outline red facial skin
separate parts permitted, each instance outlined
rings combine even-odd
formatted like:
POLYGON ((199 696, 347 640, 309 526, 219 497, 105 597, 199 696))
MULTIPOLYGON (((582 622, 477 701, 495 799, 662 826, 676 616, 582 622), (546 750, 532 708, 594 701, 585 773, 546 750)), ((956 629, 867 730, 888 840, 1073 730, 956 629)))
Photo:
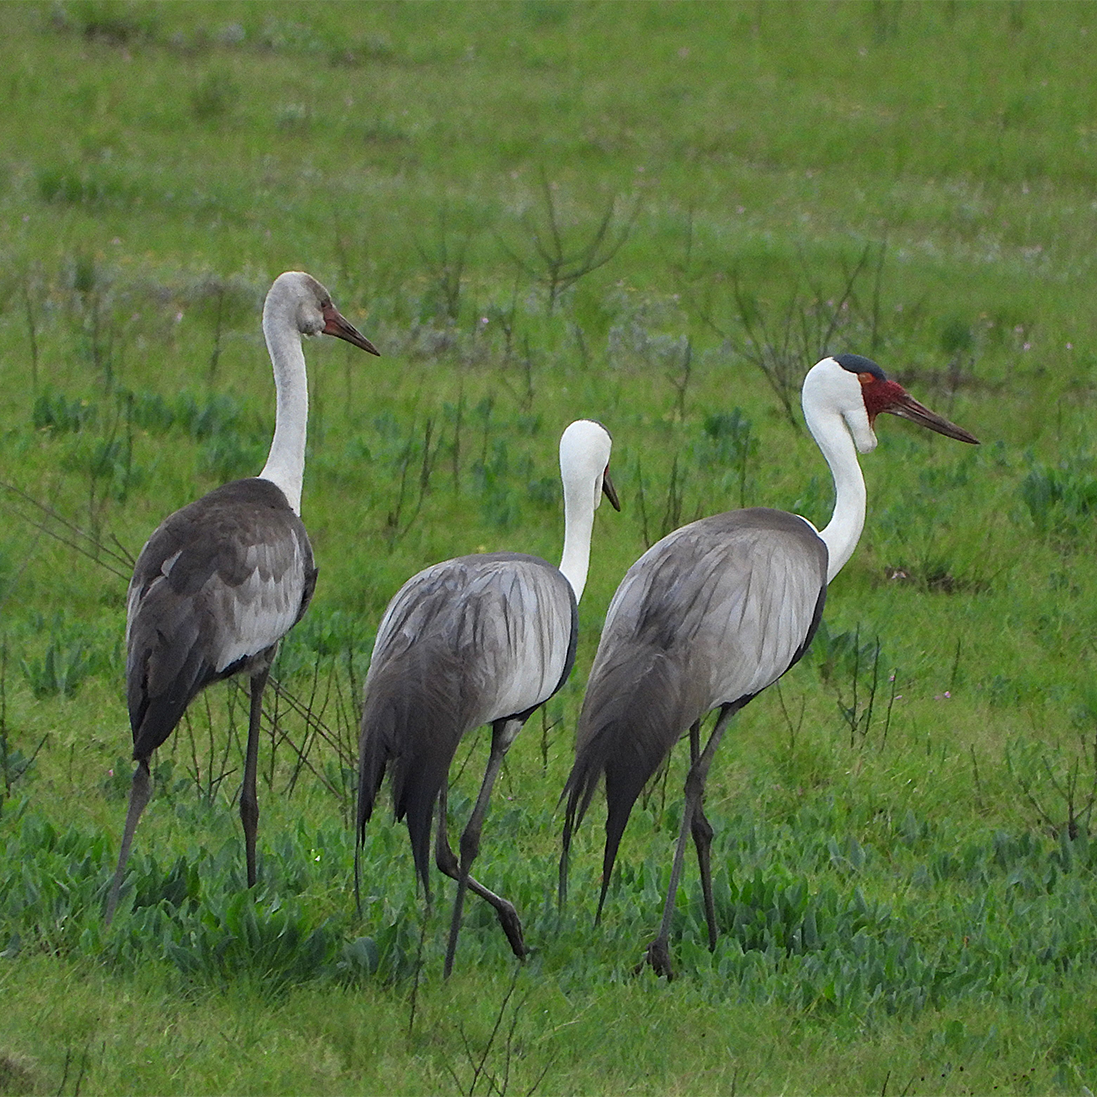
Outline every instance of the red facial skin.
POLYGON ((874 426, 875 417, 880 413, 891 413, 952 438, 972 444, 978 444, 978 440, 967 431, 927 408, 916 400, 897 382, 881 378, 867 372, 858 373, 870 426, 874 426))
POLYGON ((894 381, 877 378, 870 373, 859 373, 858 377, 862 385, 863 396, 870 423, 874 423, 877 414, 888 411, 908 395, 901 385, 894 381))

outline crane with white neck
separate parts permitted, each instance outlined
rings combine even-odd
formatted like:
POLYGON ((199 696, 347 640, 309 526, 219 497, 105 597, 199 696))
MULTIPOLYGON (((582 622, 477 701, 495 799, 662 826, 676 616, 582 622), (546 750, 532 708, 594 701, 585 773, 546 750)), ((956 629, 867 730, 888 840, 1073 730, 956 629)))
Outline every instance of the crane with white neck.
POLYGON ((820 622, 828 584, 852 555, 864 524, 867 492, 856 454, 872 452, 877 443, 873 423, 880 412, 897 415, 959 441, 978 443, 974 436, 921 405, 867 357, 845 354, 823 358, 806 375, 801 396, 806 422, 832 473, 836 500, 831 520, 821 532, 803 517, 763 507, 732 511, 688 524, 661 539, 631 566, 611 601, 579 716, 575 761, 563 793, 567 799, 558 900, 565 905, 570 841, 604 776, 607 804, 606 836, 601 890, 596 921, 600 920, 619 844, 635 800, 679 738, 689 731, 691 754, 681 826, 660 928, 646 955, 655 970, 670 979, 669 934, 686 841, 692 835, 699 861, 710 947, 715 949, 717 933, 710 867, 711 826, 703 811, 704 786, 712 759, 730 719, 758 693, 781 677, 806 651, 820 622), (700 744, 700 722, 714 708, 719 712, 704 751, 700 744))
POLYGON ((248 887, 256 884, 257 758, 263 693, 280 639, 303 615, 312 596, 317 574, 307 533, 299 516, 304 469, 308 407, 307 382, 302 336, 332 335, 375 355, 380 353, 336 308, 326 288, 304 272, 284 272, 274 281, 263 304, 262 327, 273 368, 277 396, 275 431, 266 464, 259 476, 226 483, 168 516, 154 531, 138 557, 128 591, 126 637, 126 689, 135 763, 119 859, 104 914, 109 924, 118 903, 134 831, 151 794, 150 756, 172 733, 190 702, 205 686, 238 673, 250 681, 249 727, 240 808, 245 840, 248 887))
POLYGON ((617 510, 620 506, 608 472, 611 444, 609 433, 599 423, 580 419, 565 429, 560 442, 560 466, 564 492, 565 536, 559 568, 536 556, 507 552, 466 555, 431 566, 410 578, 391 600, 379 627, 366 679, 361 723, 355 885, 360 881, 359 853, 386 769, 391 765, 395 818, 406 820, 416 869, 430 907, 429 863, 432 817, 437 804, 436 865, 458 884, 444 969, 447 977, 452 970, 466 888, 492 904, 516 957, 527 955, 515 906, 471 876, 492 787, 511 744, 529 717, 564 684, 574 664, 578 625, 577 608, 587 577, 594 515, 603 493, 617 510), (460 861, 453 854, 447 835, 447 777, 456 749, 463 736, 483 725, 491 725, 490 754, 478 797, 460 840, 460 861))

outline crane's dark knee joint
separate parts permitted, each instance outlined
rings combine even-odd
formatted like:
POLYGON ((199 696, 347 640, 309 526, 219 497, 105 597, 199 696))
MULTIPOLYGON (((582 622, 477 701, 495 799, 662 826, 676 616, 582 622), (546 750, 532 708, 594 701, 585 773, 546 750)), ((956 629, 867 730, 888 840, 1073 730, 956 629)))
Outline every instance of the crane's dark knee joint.
POLYGON ((686 779, 684 786, 684 792, 687 799, 694 799, 699 805, 703 796, 705 783, 705 774, 700 773, 696 767, 691 767, 686 779))
POLYGON ((437 868, 445 875, 453 879, 459 879, 459 865, 457 859, 449 845, 443 845, 436 848, 435 861, 437 868))
POLYGON ((712 841, 714 834, 714 829, 703 812, 698 811, 695 815, 691 824, 691 828, 694 839, 708 844, 712 841))

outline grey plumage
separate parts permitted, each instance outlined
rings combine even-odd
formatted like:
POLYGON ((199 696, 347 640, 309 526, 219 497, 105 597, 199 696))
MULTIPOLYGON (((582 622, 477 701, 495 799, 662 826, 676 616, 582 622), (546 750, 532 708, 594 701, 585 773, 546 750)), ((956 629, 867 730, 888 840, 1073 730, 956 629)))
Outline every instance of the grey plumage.
POLYGON ((176 727, 189 703, 206 685, 237 673, 247 673, 250 686, 249 728, 240 801, 249 888, 256 882, 256 832, 259 813, 255 785, 263 692, 279 640, 304 614, 317 580, 311 547, 299 514, 306 441, 308 398, 302 336, 329 334, 376 355, 378 350, 339 313, 326 289, 307 273, 292 271, 281 274, 269 289, 263 308, 263 329, 274 373, 277 402, 274 436, 261 477, 232 481, 169 515, 153 533, 137 559, 127 598, 126 691, 136 761, 117 867, 107 900, 105 919, 109 925, 118 902, 134 831, 151 794, 149 758, 176 727))
POLYGON ((119 858, 104 917, 109 924, 118 900, 134 832, 151 794, 150 756, 173 732, 191 701, 205 686, 238 673, 247 674, 250 686, 249 730, 240 800, 249 887, 256 882, 256 832, 259 813, 255 785, 262 696, 279 641, 305 613, 315 589, 317 573, 305 528, 280 487, 264 478, 249 478, 225 484, 168 516, 154 532, 139 555, 127 595, 126 690, 136 764, 119 858))
POLYGON ((797 516, 764 508, 737 511, 702 520, 669 534, 631 567, 610 606, 579 718, 575 762, 563 792, 567 800, 558 899, 565 904, 570 840, 604 775, 607 800, 606 846, 598 919, 603 907, 622 833, 638 794, 680 737, 688 730, 691 756, 679 834, 660 928, 646 955, 655 970, 670 977, 669 934, 686 842, 692 836, 698 857, 710 947, 716 948, 717 932, 710 864, 712 828, 703 811, 704 784, 716 750, 732 716, 803 656, 819 624, 828 583, 854 551, 865 518, 865 487, 856 452, 870 452, 877 443, 872 423, 880 413, 894 414, 961 441, 976 443, 974 436, 921 405, 869 359, 854 354, 822 358, 806 375, 802 391, 805 420, 829 467, 836 487, 832 519, 821 532, 797 516), (711 709, 719 710, 707 744, 701 749, 700 722, 711 709))
POLYGON ((360 756, 357 825, 361 842, 386 770, 391 764, 395 818, 406 820, 417 871, 429 898, 429 851, 432 815, 458 744, 466 733, 496 721, 524 723, 536 708, 560 689, 574 663, 577 628, 576 601, 570 585, 558 569, 535 556, 512 553, 463 556, 431 567, 411 578, 393 599, 380 625, 365 685, 360 756))
MULTIPOLYGON (((493 906, 514 953, 521 959, 527 952, 515 906, 471 876, 490 793, 507 751, 529 716, 564 683, 574 663, 577 629, 576 597, 569 582, 559 570, 538 557, 509 553, 464 556, 433 566, 413 577, 395 596, 380 626, 366 682, 360 748, 357 851, 360 847, 386 770, 391 764, 395 817, 406 821, 416 866, 428 904, 431 821, 437 807, 436 863, 441 871, 458 882, 444 972, 452 970, 466 886, 493 906), (490 755, 477 800, 460 842, 460 862, 452 852, 446 828, 446 782, 456 747, 464 735, 486 723, 492 727, 490 755)), ((356 887, 360 869, 356 850, 356 887)))
POLYGON ((801 659, 819 625, 825 600, 827 552, 817 533, 802 518, 776 510, 753 508, 708 517, 676 530, 652 547, 628 570, 610 605, 579 717, 575 762, 563 792, 567 799, 561 886, 566 887, 567 852, 572 832, 581 820, 602 777, 606 778, 607 816, 601 909, 623 831, 635 801, 677 740, 714 708, 736 711, 801 659))
POLYGON ((278 640, 301 618, 313 595, 317 573, 305 528, 277 485, 255 477, 226 484, 170 515, 153 533, 137 560, 127 599, 126 687, 136 761, 145 761, 167 739, 191 701, 206 685, 271 660, 278 640))
POLYGON ((444 969, 447 976, 452 969, 466 888, 492 904, 516 956, 527 954, 515 906, 470 876, 492 788, 508 749, 530 715, 562 686, 574 663, 577 634, 577 604, 586 580, 594 515, 603 493, 620 509, 607 469, 612 444, 606 428, 590 420, 577 420, 564 431, 560 444, 560 466, 564 489, 565 535, 560 568, 531 555, 508 553, 462 556, 430 567, 411 578, 392 599, 379 628, 367 676, 361 728, 355 882, 359 887, 361 846, 384 774, 391 766, 395 815, 407 823, 417 872, 430 905, 429 862, 432 817, 437 808, 436 861, 438 869, 458 882, 444 969), (454 856, 447 836, 446 805, 448 771, 462 736, 485 723, 492 726, 491 748, 480 791, 460 841, 460 861, 454 856))

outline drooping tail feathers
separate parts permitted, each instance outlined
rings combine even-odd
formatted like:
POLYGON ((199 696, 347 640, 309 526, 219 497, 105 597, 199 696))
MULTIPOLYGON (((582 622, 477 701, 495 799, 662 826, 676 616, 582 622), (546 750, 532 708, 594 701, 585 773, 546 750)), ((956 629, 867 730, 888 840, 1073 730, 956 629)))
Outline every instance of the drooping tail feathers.
POLYGON ((699 703, 690 695, 689 678, 657 652, 648 658, 617 666, 596 664, 581 710, 577 735, 576 759, 561 797, 567 799, 560 871, 559 900, 562 907, 566 898, 566 873, 572 833, 580 825, 604 774, 607 805, 606 836, 599 916, 605 897, 620 841, 636 799, 678 739, 701 714, 694 711, 699 703))
POLYGON ((405 676, 397 688, 388 688, 384 678, 373 679, 367 687, 360 737, 357 818, 357 845, 361 846, 367 822, 371 818, 385 773, 390 767, 395 819, 406 820, 417 872, 429 899, 430 849, 434 809, 462 732, 454 706, 440 705, 430 696, 437 683, 428 677, 414 681, 405 676))

